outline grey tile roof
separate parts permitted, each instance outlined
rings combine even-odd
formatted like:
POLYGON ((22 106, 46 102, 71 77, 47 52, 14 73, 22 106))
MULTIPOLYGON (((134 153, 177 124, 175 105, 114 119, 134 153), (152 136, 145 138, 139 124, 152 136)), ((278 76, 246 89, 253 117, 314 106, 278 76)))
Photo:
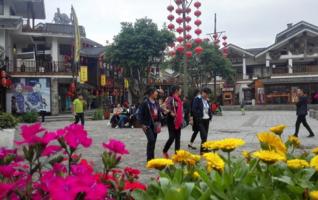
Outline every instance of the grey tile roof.
POLYGON ((266 49, 268 48, 251 48, 249 49, 244 49, 247 51, 253 54, 254 55, 255 55, 265 50, 266 49))

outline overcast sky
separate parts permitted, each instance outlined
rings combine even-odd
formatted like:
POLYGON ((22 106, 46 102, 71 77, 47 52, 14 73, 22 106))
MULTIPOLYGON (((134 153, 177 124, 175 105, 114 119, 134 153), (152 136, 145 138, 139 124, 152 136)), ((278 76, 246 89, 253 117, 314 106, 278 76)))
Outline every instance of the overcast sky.
MULTIPOLYGON (((216 12, 218 16, 218 31, 226 31, 229 38, 229 42, 240 46, 244 48, 265 47, 272 44, 276 34, 286 29, 286 23, 296 23, 302 20, 318 25, 318 0, 201 0, 202 4, 202 20, 203 38, 207 37, 206 34, 213 31, 213 16, 216 12)), ((138 18, 147 17, 153 19, 160 27, 167 21, 166 17, 169 13, 166 9, 171 0, 45 0, 46 13, 48 22, 51 22, 58 6, 61 10, 61 12, 69 14, 71 5, 73 5, 77 13, 79 19, 79 23, 86 28, 87 37, 100 43, 105 44, 107 40, 112 41, 113 36, 117 34, 120 30, 120 22, 133 22, 138 18)))

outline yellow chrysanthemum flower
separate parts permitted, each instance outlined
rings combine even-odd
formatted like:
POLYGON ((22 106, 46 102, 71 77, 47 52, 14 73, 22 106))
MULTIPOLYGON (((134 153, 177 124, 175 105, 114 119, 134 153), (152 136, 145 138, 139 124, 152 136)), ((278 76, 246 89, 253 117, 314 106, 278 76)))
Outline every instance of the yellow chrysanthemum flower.
POLYGON ((204 148, 208 150, 213 151, 219 150, 220 146, 219 145, 219 141, 209 141, 205 142, 202 146, 204 148))
POLYGON ((314 191, 310 192, 310 199, 313 200, 318 200, 318 191, 314 191))
POLYGON ((158 158, 160 159, 155 159, 148 161, 147 166, 148 169, 156 169, 161 170, 169 166, 173 165, 173 161, 170 159, 158 158))
POLYGON ((311 167, 315 168, 316 171, 318 171, 318 156, 315 156, 315 157, 311 159, 310 164, 311 167))
POLYGON ((296 148, 300 146, 301 144, 301 143, 299 139, 300 138, 298 138, 294 136, 289 136, 288 139, 288 141, 292 143, 295 148, 296 146, 296 148))
POLYGON ((250 152, 246 151, 244 151, 243 150, 242 155, 245 159, 249 160, 251 156, 250 157, 250 152))
POLYGON ((316 154, 317 156, 318 154, 318 147, 313 149, 312 148, 312 153, 316 154))
POLYGON ((309 163, 305 160, 295 159, 291 160, 288 160, 287 163, 288 168, 293 169, 302 169, 308 167, 309 167, 309 163))
POLYGON ((213 169, 220 172, 222 172, 224 169, 225 164, 224 162, 220 156, 218 154, 214 153, 207 153, 202 156, 206 159, 207 163, 207 169, 210 173, 213 169))
POLYGON ((287 126, 283 125, 284 124, 281 124, 277 125, 273 127, 270 128, 270 131, 278 135, 281 135, 282 134, 284 130, 287 126))
POLYGON ((183 150, 179 150, 175 155, 173 155, 172 159, 174 163, 180 163, 193 166, 194 165, 198 162, 200 161, 201 157, 198 155, 194 155, 187 151, 183 150))
POLYGON ((286 159, 287 158, 283 155, 274 151, 262 150, 256 152, 252 155, 255 157, 268 164, 272 164, 277 162, 280 161, 285 161, 286 159))
POLYGON ((235 138, 228 138, 226 139, 220 140, 218 143, 219 149, 220 149, 225 152, 230 152, 241 146, 243 146, 245 143, 245 141, 241 139, 235 138))
POLYGON ((199 179, 200 177, 199 173, 196 171, 195 171, 192 176, 194 179, 199 179))
POLYGON ((278 152, 283 154, 286 153, 287 149, 285 145, 281 139, 281 138, 274 134, 270 132, 262 132, 258 134, 257 135, 257 136, 260 142, 264 144, 268 145, 270 151, 271 150, 276 150, 278 152))

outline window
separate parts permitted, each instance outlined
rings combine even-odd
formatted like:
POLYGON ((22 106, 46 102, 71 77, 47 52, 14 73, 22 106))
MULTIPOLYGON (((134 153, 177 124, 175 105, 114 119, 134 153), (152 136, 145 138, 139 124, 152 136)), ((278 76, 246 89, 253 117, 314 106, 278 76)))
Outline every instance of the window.
POLYGON ((4 15, 4 0, 0 0, 0 15, 4 15))

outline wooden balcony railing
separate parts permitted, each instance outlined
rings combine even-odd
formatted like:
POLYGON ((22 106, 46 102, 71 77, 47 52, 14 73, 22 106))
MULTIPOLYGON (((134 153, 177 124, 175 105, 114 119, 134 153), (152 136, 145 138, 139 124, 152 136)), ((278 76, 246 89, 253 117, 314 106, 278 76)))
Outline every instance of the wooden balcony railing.
POLYGON ((56 75, 60 74, 67 75, 71 75, 72 73, 72 67, 71 63, 59 62, 39 61, 22 61, 20 62, 10 62, 8 70, 9 73, 14 74, 52 74, 52 75, 56 74, 56 75))

